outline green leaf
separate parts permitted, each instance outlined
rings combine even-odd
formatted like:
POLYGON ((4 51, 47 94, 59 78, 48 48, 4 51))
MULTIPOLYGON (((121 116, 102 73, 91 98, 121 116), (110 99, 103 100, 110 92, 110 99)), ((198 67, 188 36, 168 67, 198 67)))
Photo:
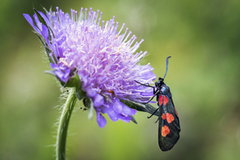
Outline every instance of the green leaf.
POLYGON ((159 117, 160 112, 154 107, 148 103, 146 104, 133 101, 129 100, 125 100, 121 99, 120 101, 125 104, 131 108, 135 109, 139 111, 150 113, 152 116, 152 114, 159 117))
POLYGON ((135 123, 136 124, 138 124, 136 120, 133 116, 129 116, 131 117, 131 121, 135 123))
POLYGON ((69 88, 75 87, 76 91, 77 98, 80 100, 86 97, 87 97, 86 94, 87 93, 82 90, 82 86, 81 81, 78 75, 79 74, 75 74, 75 76, 67 81, 67 83, 61 81, 55 74, 53 70, 48 70, 46 71, 45 72, 45 73, 55 76, 59 81, 63 87, 71 87, 69 88))
MULTIPOLYGON (((53 63, 53 61, 50 57, 49 54, 52 53, 52 50, 51 50, 46 42, 39 33, 35 32, 34 32, 39 39, 43 45, 45 49, 46 55, 47 55, 50 62, 51 63, 53 63)), ((57 61, 54 55, 53 57, 55 60, 56 61, 57 61)))
POLYGON ((148 110, 148 113, 152 114, 159 117, 160 116, 160 112, 159 109, 157 109, 151 105, 150 104, 145 104, 145 106, 147 109, 148 110), (156 111, 157 110, 157 111, 156 111))
POLYGON ((88 118, 90 121, 93 117, 93 110, 94 112, 93 102, 91 98, 87 97, 85 97, 84 100, 84 104, 87 109, 88 107, 88 111, 89 115, 88 113, 88 118))

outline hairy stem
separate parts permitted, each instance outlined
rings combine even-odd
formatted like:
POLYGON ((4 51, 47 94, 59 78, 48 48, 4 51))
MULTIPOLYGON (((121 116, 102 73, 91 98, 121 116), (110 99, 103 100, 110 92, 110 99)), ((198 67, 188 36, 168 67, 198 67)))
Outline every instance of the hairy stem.
POLYGON ((59 120, 59 124, 57 134, 56 151, 56 160, 65 160, 66 154, 66 143, 68 128, 68 126, 73 109, 76 102, 77 96, 76 97, 76 92, 75 88, 71 88, 69 91, 69 94, 67 100, 62 109, 62 111, 61 116, 59 120))

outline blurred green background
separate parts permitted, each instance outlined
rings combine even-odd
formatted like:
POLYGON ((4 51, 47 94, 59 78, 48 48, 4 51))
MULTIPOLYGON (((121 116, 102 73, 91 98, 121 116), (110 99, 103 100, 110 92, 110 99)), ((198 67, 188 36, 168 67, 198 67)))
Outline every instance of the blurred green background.
POLYGON ((109 20, 114 14, 119 24, 125 23, 128 28, 138 37, 137 41, 145 40, 139 50, 148 51, 149 55, 143 59, 142 64, 150 62, 156 75, 162 77, 165 71, 165 58, 171 54, 168 74, 165 80, 166 84, 170 86, 180 119, 181 126, 180 139, 171 151, 163 152, 158 147, 157 138, 158 124, 154 123, 157 118, 147 119, 148 114, 139 111, 135 117, 139 124, 109 121, 104 129, 98 127, 95 118, 90 122, 87 118, 87 113, 80 110, 82 104, 78 102, 70 122, 67 146, 67 159, 74 160, 120 160, 125 159, 142 160, 149 159, 174 160, 178 159, 187 160, 234 160, 240 158, 240 82, 240 1, 234 0, 204 0, 200 1, 182 0, 131 0, 76 0, 72 1, 48 0, 1 0, 0 5, 0 101, 0 160, 7 160, 33 160, 54 159, 54 149, 56 130, 56 123, 60 113, 59 106, 64 102, 58 98, 61 93, 54 78, 43 71, 49 69, 49 64, 44 58, 43 48, 37 38, 33 33, 31 27, 23 17, 23 13, 33 14, 32 7, 42 11, 42 7, 55 9, 56 5, 69 13, 71 8, 78 10, 82 7, 98 9, 103 12, 102 20, 109 20))

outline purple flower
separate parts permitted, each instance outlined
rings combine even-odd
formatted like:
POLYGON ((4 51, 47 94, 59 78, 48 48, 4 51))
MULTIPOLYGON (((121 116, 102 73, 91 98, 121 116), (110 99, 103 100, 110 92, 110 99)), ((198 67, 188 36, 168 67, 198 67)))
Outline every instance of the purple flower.
POLYGON ((33 19, 27 14, 23 14, 25 18, 34 29, 42 42, 45 48, 50 61, 50 65, 53 70, 53 74, 59 79, 62 84, 66 84, 72 80, 77 74, 81 88, 77 88, 84 92, 87 97, 92 101, 97 117, 97 121, 100 127, 103 127, 107 124, 103 114, 107 113, 111 120, 116 121, 119 119, 125 122, 130 122, 131 118, 137 111, 129 107, 119 100, 129 100, 141 103, 148 101, 149 98, 153 96, 153 91, 151 87, 146 87, 135 82, 152 84, 156 77, 150 64, 144 65, 139 64, 140 59, 145 56, 147 52, 136 52, 143 40, 134 44, 136 36, 130 36, 132 32, 127 28, 123 32, 125 24, 122 25, 119 30, 118 22, 114 22, 115 17, 109 21, 101 21, 102 13, 92 11, 91 7, 89 11, 81 9, 80 14, 76 11, 72 9, 70 15, 57 7, 55 12, 50 11, 45 14, 36 10, 33 19))

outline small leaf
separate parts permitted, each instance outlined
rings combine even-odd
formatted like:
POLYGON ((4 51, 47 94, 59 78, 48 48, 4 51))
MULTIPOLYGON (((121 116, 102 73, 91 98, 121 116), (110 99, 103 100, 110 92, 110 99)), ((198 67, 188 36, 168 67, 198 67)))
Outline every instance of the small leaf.
POLYGON ((120 101, 131 108, 135 109, 139 111, 147 112, 147 110, 144 104, 129 100, 126 100, 120 99, 120 101))
POLYGON ((157 109, 151 105, 149 104, 145 104, 146 109, 147 107, 148 113, 153 114, 154 112, 154 115, 159 117, 160 114, 159 109, 157 109), (157 110, 157 111, 156 112, 156 110, 157 110))
POLYGON ((68 87, 76 87, 77 86, 76 90, 77 89, 79 88, 77 87, 81 87, 81 82, 79 78, 78 74, 75 74, 75 76, 67 81, 67 83, 62 82, 62 85, 68 87))
POLYGON ((47 71, 43 71, 47 74, 49 74, 55 76, 55 75, 54 71, 50 70, 45 70, 47 71))
MULTIPOLYGON (((48 45, 42 37, 42 35, 36 32, 34 32, 39 39, 43 45, 45 49, 45 51, 47 55, 50 62, 51 63, 53 63, 53 61, 50 57, 49 54, 53 52, 52 51, 49 47, 48 45)), ((55 58, 55 56, 52 57, 55 58)), ((56 59, 55 60, 56 62, 56 59)))
POLYGON ((129 100, 125 100, 121 99, 120 101, 125 104, 131 108, 138 110, 138 111, 147 112, 151 114, 155 113, 154 114, 154 115, 159 117, 160 112, 154 107, 148 103, 146 104, 133 101, 129 100))
POLYGON ((135 123, 136 124, 138 124, 134 117, 130 115, 131 119, 131 121, 135 123))
POLYGON ((88 107, 88 111, 89 115, 88 113, 88 118, 90 121, 93 117, 93 109, 94 111, 93 103, 92 99, 88 97, 85 97, 83 101, 84 103, 84 105, 87 109, 88 107))
MULTIPOLYGON (((50 13, 51 15, 50 17, 52 17, 52 7, 51 6, 48 12, 47 10, 44 6, 43 8, 44 10, 46 14, 46 15, 50 13)), ((53 25, 53 20, 52 18, 50 19, 51 21, 52 27, 53 25)), ((55 37, 54 34, 53 36, 55 37)))
POLYGON ((47 26, 47 25, 44 19, 43 18, 35 8, 33 8, 34 14, 35 12, 40 22, 46 26, 47 26))
POLYGON ((59 81, 63 87, 75 87, 76 89, 76 94, 78 99, 80 100, 86 97, 86 93, 82 90, 82 86, 81 81, 79 78, 78 74, 75 74, 75 76, 67 81, 67 83, 64 82, 59 79, 54 72, 54 70, 50 70, 45 71, 45 73, 55 76, 59 81))

